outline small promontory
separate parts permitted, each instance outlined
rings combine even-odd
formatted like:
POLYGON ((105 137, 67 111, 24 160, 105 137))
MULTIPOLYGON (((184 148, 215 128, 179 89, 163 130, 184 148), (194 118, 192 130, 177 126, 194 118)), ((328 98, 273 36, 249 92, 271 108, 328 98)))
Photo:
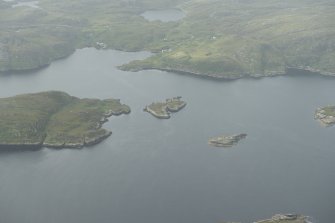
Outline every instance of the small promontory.
POLYGON ((18 95, 13 97, 5 98, 0 98, 0 148, 10 149, 15 148, 38 148, 42 146, 56 148, 79 148, 96 144, 111 135, 111 132, 102 128, 102 124, 107 121, 107 118, 113 115, 118 115, 130 113, 130 108, 126 105, 120 103, 119 99, 108 99, 104 100, 94 99, 80 99, 58 91, 48 91, 39 93, 18 95))
POLYGON ((335 124, 335 106, 325 106, 327 107, 319 108, 317 109, 315 113, 315 119, 317 120, 323 125, 327 127, 331 126, 335 124))
POLYGON ((243 133, 244 134, 228 135, 224 135, 212 138, 211 137, 208 141, 209 145, 211 145, 217 147, 231 147, 236 144, 241 140, 245 138, 248 135, 243 133))
POLYGON ((172 116, 170 115, 173 111, 174 113, 179 111, 186 106, 186 102, 181 100, 181 97, 173 97, 175 98, 168 99, 167 98, 165 102, 155 102, 145 107, 144 110, 145 111, 151 114, 155 117, 161 119, 168 119, 172 116))

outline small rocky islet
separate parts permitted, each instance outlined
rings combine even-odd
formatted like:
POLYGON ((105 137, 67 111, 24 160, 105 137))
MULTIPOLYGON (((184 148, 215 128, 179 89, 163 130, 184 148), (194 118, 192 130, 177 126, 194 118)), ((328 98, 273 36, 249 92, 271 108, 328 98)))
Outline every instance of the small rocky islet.
POLYGON ((216 137, 211 138, 208 140, 208 144, 215 147, 231 147, 235 145, 241 140, 245 138, 246 138, 247 134, 243 133, 242 134, 228 135, 223 135, 216 137))
POLYGON ((20 148, 38 148, 42 147, 59 148, 79 148, 96 144, 100 142, 111 135, 111 132, 102 128, 102 124, 106 122, 108 117, 114 115, 129 114, 130 110, 129 106, 120 103, 120 99, 108 99, 104 100, 94 99, 81 99, 71 96, 66 93, 57 91, 48 91, 39 93, 18 95, 13 97, 5 98, 0 98, 0 148, 11 149, 20 148))
POLYGON ((155 102, 145 107, 144 110, 145 111, 151 114, 155 117, 161 119, 168 119, 171 117, 171 113, 174 113, 179 111, 185 107, 187 103, 184 101, 182 101, 180 96, 176 97, 175 97, 167 99, 166 100, 165 102, 155 102))
MULTIPOLYGON (((260 220, 252 223, 311 223, 313 222, 309 221, 307 216, 300 215, 296 214, 277 214, 272 217, 268 219, 262 220, 260 220)), ((225 223, 241 223, 239 222, 222 222, 225 223)))
POLYGON ((328 127, 335 125, 335 106, 327 106, 325 107, 319 108, 316 110, 314 118, 320 122, 323 126, 328 127))
POLYGON ((312 222, 308 221, 308 217, 302 215, 292 214, 277 214, 272 217, 273 218, 262 220, 253 223, 310 223, 312 222))

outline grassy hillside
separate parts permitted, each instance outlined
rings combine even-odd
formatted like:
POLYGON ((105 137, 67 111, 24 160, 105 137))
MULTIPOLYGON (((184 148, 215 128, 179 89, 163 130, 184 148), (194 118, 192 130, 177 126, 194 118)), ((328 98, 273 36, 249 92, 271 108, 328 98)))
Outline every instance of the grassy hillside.
POLYGON ((143 61, 136 61, 120 68, 127 70, 134 70, 155 68, 159 69, 174 70, 219 77, 234 78, 246 76, 263 76, 280 74, 285 72, 286 67, 303 67, 328 72, 335 73, 335 66, 333 62, 335 58, 335 21, 335 4, 328 1, 267 1, 256 0, 252 1, 192 1, 179 6, 187 13, 187 17, 174 29, 165 36, 165 41, 156 44, 156 48, 169 49, 143 61))
POLYGON ((45 145, 52 147, 81 147, 88 144, 92 144, 110 135, 110 132, 101 128, 102 123, 106 121, 106 117, 115 114, 129 113, 130 110, 128 106, 120 104, 119 100, 111 99, 107 100, 87 99, 81 99, 74 97, 62 92, 56 92, 55 91, 32 94, 19 95, 14 97, 0 99, 0 145, 35 146, 45 145))
POLYGON ((287 67, 298 67, 328 74, 335 73, 335 21, 335 2, 327 0, 314 1, 308 0, 242 0, 238 1, 222 0, 175 0, 171 1, 157 0, 112 0, 84 0, 64 1, 41 0, 39 5, 42 9, 35 9, 24 7, 11 8, 7 3, 0 4, 0 70, 18 70, 36 68, 49 63, 53 60, 70 54, 77 48, 89 46, 96 46, 96 42, 103 42, 110 48, 128 51, 148 50, 157 53, 153 56, 143 61, 136 61, 120 67, 125 70, 156 69, 172 70, 217 77, 236 78, 247 76, 269 76, 284 73, 287 67), (180 21, 174 22, 147 21, 141 15, 146 9, 179 8, 186 13, 186 17, 180 21))

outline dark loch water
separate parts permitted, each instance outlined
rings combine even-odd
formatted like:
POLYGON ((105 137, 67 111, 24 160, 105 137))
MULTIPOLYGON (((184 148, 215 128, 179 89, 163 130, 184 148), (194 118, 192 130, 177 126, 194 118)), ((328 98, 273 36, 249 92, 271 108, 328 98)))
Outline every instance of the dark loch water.
POLYGON ((312 216, 315 222, 332 223, 335 216, 335 128, 323 128, 313 118, 314 110, 321 105, 335 104, 335 79, 316 76, 300 76, 253 79, 244 79, 226 82, 220 82, 157 71, 144 71, 136 73, 119 71, 114 67, 128 61, 147 57, 148 53, 128 53, 116 51, 98 51, 94 49, 83 49, 66 59, 54 62, 49 67, 33 72, 0 76, 0 97, 49 90, 61 90, 78 97, 119 98, 133 109, 130 115, 113 118, 104 126, 113 130, 113 135, 97 146, 80 150, 53 150, 45 148, 38 151, 0 151, 0 223, 7 223, 166 223, 218 223, 224 221, 241 221, 246 222, 269 217, 277 213, 300 213, 312 216), (142 111, 143 107, 150 102, 181 95, 189 104, 169 120, 159 120, 142 111), (223 134, 247 133, 248 137, 235 147, 228 149, 213 148, 207 145, 207 138, 223 134))

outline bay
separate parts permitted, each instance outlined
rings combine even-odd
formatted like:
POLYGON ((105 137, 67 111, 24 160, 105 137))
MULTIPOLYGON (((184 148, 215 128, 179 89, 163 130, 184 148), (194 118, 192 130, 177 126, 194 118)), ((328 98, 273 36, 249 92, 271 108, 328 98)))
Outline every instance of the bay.
POLYGON ((113 131, 113 135, 99 145, 79 150, 55 150, 44 148, 37 151, 0 151, 0 223, 55 223, 64 222, 79 223, 106 222, 123 223, 142 222, 151 223, 190 222, 194 223, 232 221, 248 222, 269 217, 277 213, 295 212, 311 216, 317 222, 332 222, 334 218, 335 196, 335 161, 335 128, 323 128, 312 118, 317 107, 334 103, 335 79, 319 76, 297 75, 258 79, 244 79, 222 82, 158 71, 125 72, 117 69, 118 65, 149 56, 147 52, 131 53, 109 50, 100 51, 88 48, 79 50, 68 58, 54 62, 44 69, 23 73, 14 73, 0 76, 0 97, 7 97, 19 94, 53 90, 61 90, 78 97, 101 98, 118 97, 132 108, 132 114, 110 119, 104 126, 113 131), (181 96, 189 104, 169 120, 159 120, 142 111, 145 105, 174 96, 181 96), (211 147, 206 143, 209 137, 243 132, 248 134, 247 138, 231 149, 219 149, 211 147))

